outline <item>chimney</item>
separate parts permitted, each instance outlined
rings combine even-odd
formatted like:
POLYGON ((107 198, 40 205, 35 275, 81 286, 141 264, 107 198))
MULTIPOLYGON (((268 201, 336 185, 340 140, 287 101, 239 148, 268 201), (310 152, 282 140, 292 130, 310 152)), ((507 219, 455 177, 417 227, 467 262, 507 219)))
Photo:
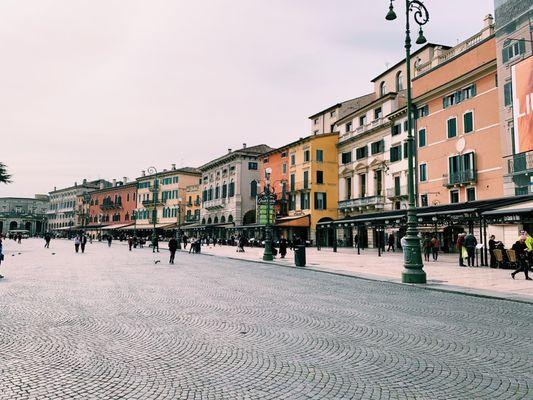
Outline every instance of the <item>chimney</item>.
POLYGON ((493 25, 494 21, 493 16, 491 14, 487 14, 489 15, 486 15, 483 21, 484 21, 484 23, 483 27, 486 28, 487 28, 493 25))
POLYGON ((77 182, 74 182, 74 186, 77 187, 77 182))
POLYGON ((142 171, 141 172, 141 176, 144 177, 146 176, 146 171, 144 170, 142 171))
POLYGON ((246 147, 246 143, 243 143, 243 149, 247 148, 246 147))
POLYGON ((112 186, 115 187, 117 186, 117 180, 116 179, 112 179, 112 186))
POLYGON ((84 186, 87 182, 87 179, 84 178, 83 181, 84 186))
POLYGON ((176 170, 176 164, 171 164, 171 166, 172 168, 170 169, 175 170, 176 170))
POLYGON ((232 151, 232 149, 230 148, 228 148, 228 153, 231 153, 232 151))
POLYGON ((55 187, 54 185, 54 191, 58 190, 57 189, 56 185, 55 187))
POLYGON ((128 178, 124 176, 123 178, 123 182, 125 185, 128 181, 128 178))

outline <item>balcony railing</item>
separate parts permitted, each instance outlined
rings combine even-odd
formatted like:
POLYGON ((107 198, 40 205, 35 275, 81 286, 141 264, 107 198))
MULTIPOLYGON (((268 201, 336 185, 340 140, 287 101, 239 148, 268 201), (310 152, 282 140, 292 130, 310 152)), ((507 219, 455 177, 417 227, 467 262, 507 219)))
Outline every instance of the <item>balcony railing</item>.
POLYGON ((190 215, 185 217, 185 222, 188 223, 198 222, 200 220, 200 216, 198 215, 190 215))
POLYGON ((387 191, 387 198, 391 199, 398 198, 407 197, 408 195, 408 190, 407 185, 403 185, 405 186, 400 186, 392 188, 388 188, 387 191))
POLYGON ((366 207, 372 207, 378 208, 382 207, 385 202, 385 197, 379 195, 377 196, 373 196, 356 198, 352 199, 344 200, 338 202, 338 209, 346 209, 366 207))
POLYGON ((154 202, 154 199, 144 200, 142 202, 143 207, 147 208, 154 207, 154 204, 157 208, 157 206, 164 205, 164 201, 163 203, 159 198, 156 198, 154 202))
POLYGON ((458 185, 458 186, 472 183, 476 183, 477 175, 476 170, 472 169, 460 171, 448 175, 448 174, 443 175, 445 182, 444 186, 451 187, 449 186, 454 186, 458 185))
POLYGON ((194 206, 200 206, 201 205, 201 201, 199 200, 195 200, 194 202, 194 206))
POLYGON ((382 125, 387 122, 388 122, 388 119, 381 117, 363 125, 357 127, 353 130, 352 131, 340 136, 339 141, 339 142, 343 142, 361 134, 365 132, 366 131, 370 130, 382 125))
POLYGON ((122 203, 120 202, 117 203, 113 202, 105 202, 100 205, 100 209, 102 210, 121 209, 122 207, 122 203))
POLYGON ((528 152, 514 155, 512 158, 508 159, 508 174, 518 174, 526 172, 533 170, 533 150, 528 152))
POLYGON ((212 210, 224 208, 227 201, 227 199, 225 198, 218 198, 220 199, 216 199, 205 201, 203 205, 205 209, 212 210))

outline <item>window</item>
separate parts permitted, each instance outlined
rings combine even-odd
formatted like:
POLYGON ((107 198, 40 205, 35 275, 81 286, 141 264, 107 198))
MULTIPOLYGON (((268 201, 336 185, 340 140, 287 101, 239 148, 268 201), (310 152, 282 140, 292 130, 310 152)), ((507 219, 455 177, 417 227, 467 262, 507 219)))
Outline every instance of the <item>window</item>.
POLYGON ((346 152, 341 154, 341 160, 342 164, 346 164, 352 162, 352 153, 350 152, 346 152))
POLYGON ((420 164, 419 167, 419 178, 420 182, 426 182, 427 180, 427 165, 425 164, 420 164))
POLYGON ((386 93, 386 85, 385 81, 382 81, 380 84, 379 88, 379 92, 380 96, 384 96, 386 93))
POLYGON ((304 189, 308 189, 309 187, 309 171, 304 171, 303 174, 303 187, 304 189))
POLYGON ((364 115, 359 117, 359 126, 363 126, 367 124, 367 119, 366 115, 364 115))
POLYGON ((203 190, 202 193, 202 200, 203 202, 207 201, 207 190, 203 190))
POLYGON ((229 184, 228 193, 228 197, 234 197, 235 193, 235 184, 232 180, 229 184))
POLYGON ((269 162, 269 158, 268 157, 264 157, 266 158, 263 158, 263 163, 268 163, 269 162))
POLYGON ((366 197, 366 174, 360 174, 359 177, 359 197, 366 197))
POLYGON ((323 150, 319 149, 317 149, 316 152, 316 161, 319 162, 323 162, 323 150))
POLYGON ((403 128, 404 132, 407 132, 409 127, 408 124, 408 120, 405 120, 403 124, 403 128))
POLYGON ((396 91, 398 92, 402 90, 403 90, 403 76, 402 71, 399 71, 396 75, 396 91))
POLYGON ((336 112, 334 111, 336 110, 334 110, 330 112, 330 117, 334 117, 336 112))
POLYGON ((391 135, 393 136, 397 135, 401 133, 401 127, 402 129, 401 123, 400 123, 393 125, 391 128, 391 135))
POLYGON ((399 176, 395 176, 394 179, 394 195, 396 196, 400 196, 401 194, 401 177, 399 176))
POLYGON ((421 206, 423 207, 427 207, 428 205, 428 195, 426 194, 422 194, 420 197, 421 202, 421 206))
POLYGON ((425 105, 417 109, 417 116, 418 118, 425 117, 429 115, 429 106, 427 105, 425 105))
POLYGON ((257 183, 255 180, 250 183, 250 196, 252 197, 256 197, 257 195, 257 183))
POLYGON ((310 198, 310 193, 308 192, 306 193, 301 193, 300 198, 300 209, 302 210, 306 210, 310 208, 309 200, 310 198))
POLYGON ((353 123, 349 122, 345 125, 345 132, 347 132, 347 133, 352 131, 352 124, 353 123))
POLYGON ((525 39, 521 39, 519 40, 510 41, 510 44, 506 43, 503 45, 507 44, 502 50, 502 58, 504 63, 505 63, 510 60, 517 56, 522 54, 525 53, 525 39))
POLYGON ((473 181, 475 177, 475 161, 473 151, 468 153, 449 157, 449 183, 453 184, 458 183, 463 183, 473 181))
POLYGON ((323 171, 317 170, 316 173, 316 180, 317 184, 322 184, 324 183, 323 178, 323 171))
POLYGON ((375 142, 374 141, 371 145, 371 153, 372 155, 376 154, 381 153, 384 151, 384 141, 382 138, 382 140, 375 142))
POLYGON ((456 136, 457 134, 457 120, 455 117, 447 120, 447 136, 448 138, 452 138, 456 136))
POLYGON ((286 174, 287 170, 287 165, 288 164, 284 163, 282 165, 282 174, 286 174))
POLYGON ((383 191, 383 175, 381 170, 375 170, 374 172, 375 186, 375 195, 377 196, 381 196, 383 191))
POLYGON ((463 129, 464 133, 469 133, 473 131, 473 113, 474 112, 470 111, 463 114, 463 129))
POLYGON ((295 165, 296 163, 295 155, 294 153, 290 155, 291 165, 295 165))
POLYGON ((327 198, 326 193, 320 192, 315 192, 314 197, 314 208, 317 210, 326 210, 327 208, 327 198))
POLYGON ((282 152, 281 154, 281 158, 286 158, 287 156, 287 152, 282 152))
POLYGON ((290 177, 290 191, 293 192, 295 191, 295 174, 291 174, 290 177))
POLYGON ((256 162, 249 162, 248 165, 248 169, 251 170, 257 170, 258 168, 258 163, 256 162))
POLYGON ((331 124, 330 127, 330 132, 334 132, 335 130, 335 124, 331 124))
POLYGON ((443 98, 443 108, 446 108, 450 106, 454 105, 471 98, 476 95, 476 84, 472 84, 462 89, 448 95, 443 98))
POLYGON ((227 185, 225 181, 224 184, 222 186, 222 198, 226 198, 227 196, 227 185))
POLYGON ((374 110, 374 120, 376 120, 382 117, 382 108, 380 107, 374 110))
POLYGON ((467 202, 468 201, 475 201, 476 199, 476 194, 475 187, 470 187, 466 189, 467 202))
POLYGON ((368 156, 368 148, 369 147, 365 146, 356 149, 356 158, 357 160, 365 158, 368 156))
POLYGON ((289 195, 288 200, 288 207, 289 211, 293 211, 295 210, 296 196, 297 195, 291 194, 293 195, 289 195))
POLYGON ((215 188, 215 199, 218 199, 220 196, 220 187, 217 185, 215 188))
POLYGON ((313 133, 315 135, 319 134, 319 130, 314 130, 313 133))
POLYGON ((310 151, 308 150, 304 150, 304 162, 309 162, 310 160, 310 151))
POLYGON ((401 150, 401 145, 395 145, 397 146, 392 146, 390 149, 390 162, 393 162, 398 161, 401 159, 402 149, 401 150))
POLYGON ((418 147, 422 147, 426 146, 426 130, 424 129, 420 129, 418 133, 418 147))
POLYGON ((346 198, 347 200, 351 199, 352 187, 352 178, 350 177, 346 177, 345 180, 345 184, 346 198))
POLYGON ((459 190, 451 190, 450 193, 450 203, 459 203, 460 199, 459 198, 459 190))
POLYGON ((315 117, 314 122, 315 125, 319 123, 319 119, 317 117, 316 119, 315 117))
POLYGON ((510 106, 513 104, 513 100, 512 83, 510 82, 504 84, 504 105, 506 106, 510 106))

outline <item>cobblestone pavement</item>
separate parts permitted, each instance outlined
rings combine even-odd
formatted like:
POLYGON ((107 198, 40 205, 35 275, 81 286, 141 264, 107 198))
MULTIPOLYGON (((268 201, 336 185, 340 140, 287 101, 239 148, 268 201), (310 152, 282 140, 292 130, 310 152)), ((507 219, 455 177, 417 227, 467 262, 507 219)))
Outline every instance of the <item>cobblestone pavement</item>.
POLYGON ((89 245, 86 254, 75 254, 72 242, 53 241, 50 249, 43 249, 40 240, 26 240, 22 245, 6 242, 6 261, 0 267, 7 279, 0 281, 0 399, 448 399, 533 399, 533 305, 473 297, 307 271, 199 255, 178 254, 176 265, 167 265, 168 252, 153 255, 150 249, 128 252, 124 246, 89 245))

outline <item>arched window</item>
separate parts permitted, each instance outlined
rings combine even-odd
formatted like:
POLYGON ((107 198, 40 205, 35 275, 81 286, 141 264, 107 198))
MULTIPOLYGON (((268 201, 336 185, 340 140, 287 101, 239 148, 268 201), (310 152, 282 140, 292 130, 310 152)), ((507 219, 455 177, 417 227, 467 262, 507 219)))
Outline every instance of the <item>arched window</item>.
POLYGON ((398 71, 398 72, 396 75, 396 91, 398 92, 402 90, 403 90, 403 76, 402 71, 398 71))
POLYGON ((220 196, 220 188, 218 184, 215 188, 215 199, 218 199, 220 196))
POLYGON ((203 218, 201 223, 204 225, 206 224, 206 222, 205 218, 203 218))
POLYGON ((214 224, 217 224, 219 221, 217 216, 215 216, 214 219, 213 223, 214 221, 214 224))
POLYGON ((234 216, 230 215, 228 217, 228 223, 232 223, 233 221, 233 217, 234 216))
POLYGON ((250 184, 250 196, 252 197, 256 197, 257 195, 257 183, 254 179, 250 184))
POLYGON ((207 224, 212 224, 212 220, 210 216, 207 221, 207 224))
POLYGON ((221 216, 220 222, 223 223, 227 222, 226 221, 225 216, 221 216))
POLYGON ((385 81, 382 81, 380 84, 379 90, 380 96, 384 96, 386 93, 386 86, 385 81))

